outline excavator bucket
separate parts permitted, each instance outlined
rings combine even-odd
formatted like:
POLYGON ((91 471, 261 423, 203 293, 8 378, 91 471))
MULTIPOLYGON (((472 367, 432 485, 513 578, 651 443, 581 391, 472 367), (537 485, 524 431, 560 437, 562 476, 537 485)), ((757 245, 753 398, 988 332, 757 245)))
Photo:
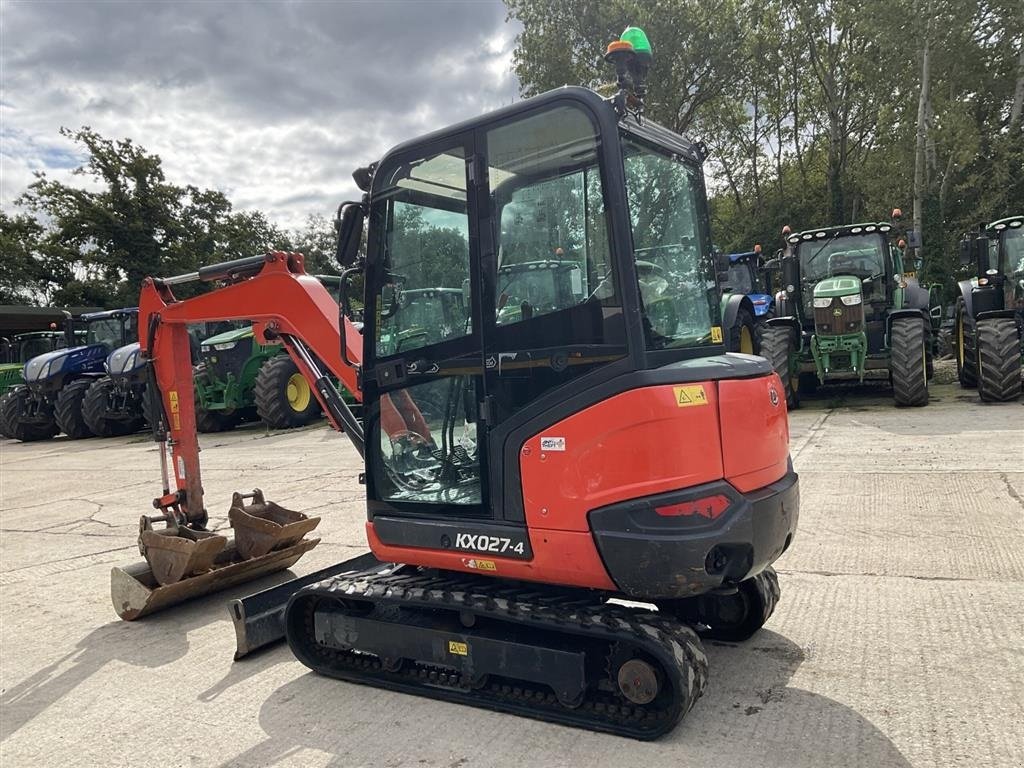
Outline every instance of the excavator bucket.
POLYGON ((303 538, 321 521, 264 500, 263 494, 258 489, 251 495, 234 494, 229 516, 236 535, 233 541, 219 534, 180 527, 157 531, 143 522, 139 543, 147 562, 111 569, 111 596, 113 605, 120 618, 130 621, 173 605, 289 568, 304 554, 320 542, 318 538, 303 538), (253 504, 245 506, 244 499, 253 499, 253 504))
POLYGON ((250 495, 234 494, 229 514, 230 525, 235 531, 235 546, 240 556, 245 559, 264 556, 272 550, 286 547, 294 544, 318 525, 320 517, 310 518, 303 514, 284 508, 273 502, 266 502, 262 493, 258 488, 250 495), (243 504, 246 498, 254 499, 251 505, 243 504))

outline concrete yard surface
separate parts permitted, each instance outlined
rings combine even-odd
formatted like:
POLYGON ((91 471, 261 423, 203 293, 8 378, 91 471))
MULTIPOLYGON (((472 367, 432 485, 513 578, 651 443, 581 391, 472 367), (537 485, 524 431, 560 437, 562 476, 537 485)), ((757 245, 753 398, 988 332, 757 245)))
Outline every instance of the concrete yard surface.
MULTIPOLYGON (((763 631, 744 644, 707 643, 711 678, 705 695, 675 731, 655 743, 644 743, 337 681, 312 674, 281 645, 236 663, 227 601, 273 583, 274 576, 130 623, 118 621, 109 598, 110 566, 138 562, 137 523, 159 491, 158 454, 147 436, 74 442, 62 438, 35 444, 0 442, 0 766, 363 766, 379 768, 526 766, 714 766, 798 768, 976 766, 1024 767, 1024 403, 982 406, 974 393, 939 384, 927 408, 896 409, 887 396, 824 395, 791 414, 792 452, 801 483, 800 527, 792 547, 778 563, 783 599, 763 631)), ((293 432, 268 432, 256 426, 202 438, 204 483, 214 525, 225 526, 231 491, 260 487, 281 505, 322 516, 320 545, 295 565, 294 574, 308 573, 365 551, 361 461, 346 439, 321 426, 293 432)))

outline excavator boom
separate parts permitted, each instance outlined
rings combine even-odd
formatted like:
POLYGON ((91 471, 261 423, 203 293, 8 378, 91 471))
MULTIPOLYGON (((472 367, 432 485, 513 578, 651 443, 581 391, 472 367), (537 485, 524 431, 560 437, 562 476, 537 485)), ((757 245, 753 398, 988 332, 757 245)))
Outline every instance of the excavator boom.
POLYGON ((335 386, 335 379, 359 401, 358 367, 361 356, 361 334, 347 318, 341 318, 337 304, 320 281, 305 272, 302 254, 276 252, 205 267, 194 273, 164 279, 146 278, 140 297, 140 347, 149 364, 154 437, 159 445, 164 493, 152 503, 159 514, 141 517, 139 546, 148 563, 112 570, 112 601, 121 618, 133 619, 170 605, 291 566, 320 540, 304 538, 320 521, 266 501, 258 489, 249 494, 235 493, 228 516, 236 534, 233 542, 205 528, 208 520, 200 467, 190 343, 187 328, 190 324, 226 320, 252 320, 257 340, 281 343, 309 383, 334 428, 345 433, 362 454, 363 429, 335 386), (175 298, 171 286, 197 281, 228 283, 214 291, 181 301, 175 298), (346 347, 341 346, 343 327, 346 347))

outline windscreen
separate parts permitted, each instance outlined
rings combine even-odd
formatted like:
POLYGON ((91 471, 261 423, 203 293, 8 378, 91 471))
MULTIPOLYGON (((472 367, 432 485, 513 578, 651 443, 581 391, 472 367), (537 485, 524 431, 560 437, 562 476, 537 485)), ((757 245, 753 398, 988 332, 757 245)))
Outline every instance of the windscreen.
POLYGON ((814 240, 800 243, 798 249, 802 281, 815 283, 826 278, 842 275, 849 275, 863 278, 877 278, 885 275, 884 247, 886 247, 882 236, 877 234, 861 234, 814 240))
POLYGON ((116 317, 88 320, 86 342, 88 344, 103 344, 109 351, 122 346, 122 320, 116 317))
POLYGON ((736 262, 730 264, 728 271, 727 283, 727 287, 736 293, 745 294, 755 293, 755 288, 751 274, 749 264, 745 262, 736 262))
POLYGON ((1018 227, 1011 229, 1007 229, 1003 235, 1003 248, 1005 255, 1005 272, 1011 275, 1024 273, 1024 228, 1018 227))

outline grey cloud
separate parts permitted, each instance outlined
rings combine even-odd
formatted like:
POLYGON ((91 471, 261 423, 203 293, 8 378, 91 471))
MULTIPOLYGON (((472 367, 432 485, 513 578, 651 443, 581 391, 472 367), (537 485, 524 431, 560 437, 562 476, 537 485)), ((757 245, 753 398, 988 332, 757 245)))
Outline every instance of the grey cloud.
MULTIPOLYGON (((281 223, 293 225, 312 212, 329 212, 339 196, 355 192, 349 173, 396 143, 514 100, 519 87, 508 68, 515 30, 505 24, 505 9, 500 0, 474 2, 102 3, 20 3, 4 5, 4 42, 0 56, 3 74, 3 122, 34 140, 3 151, 4 176, 24 180, 26 168, 46 167, 45 157, 32 155, 31 144, 56 144, 58 127, 88 124, 110 137, 128 136, 165 159, 170 179, 228 190, 237 204, 259 206, 281 223)), ((5 180, 2 203, 7 206, 15 192, 5 180)))

